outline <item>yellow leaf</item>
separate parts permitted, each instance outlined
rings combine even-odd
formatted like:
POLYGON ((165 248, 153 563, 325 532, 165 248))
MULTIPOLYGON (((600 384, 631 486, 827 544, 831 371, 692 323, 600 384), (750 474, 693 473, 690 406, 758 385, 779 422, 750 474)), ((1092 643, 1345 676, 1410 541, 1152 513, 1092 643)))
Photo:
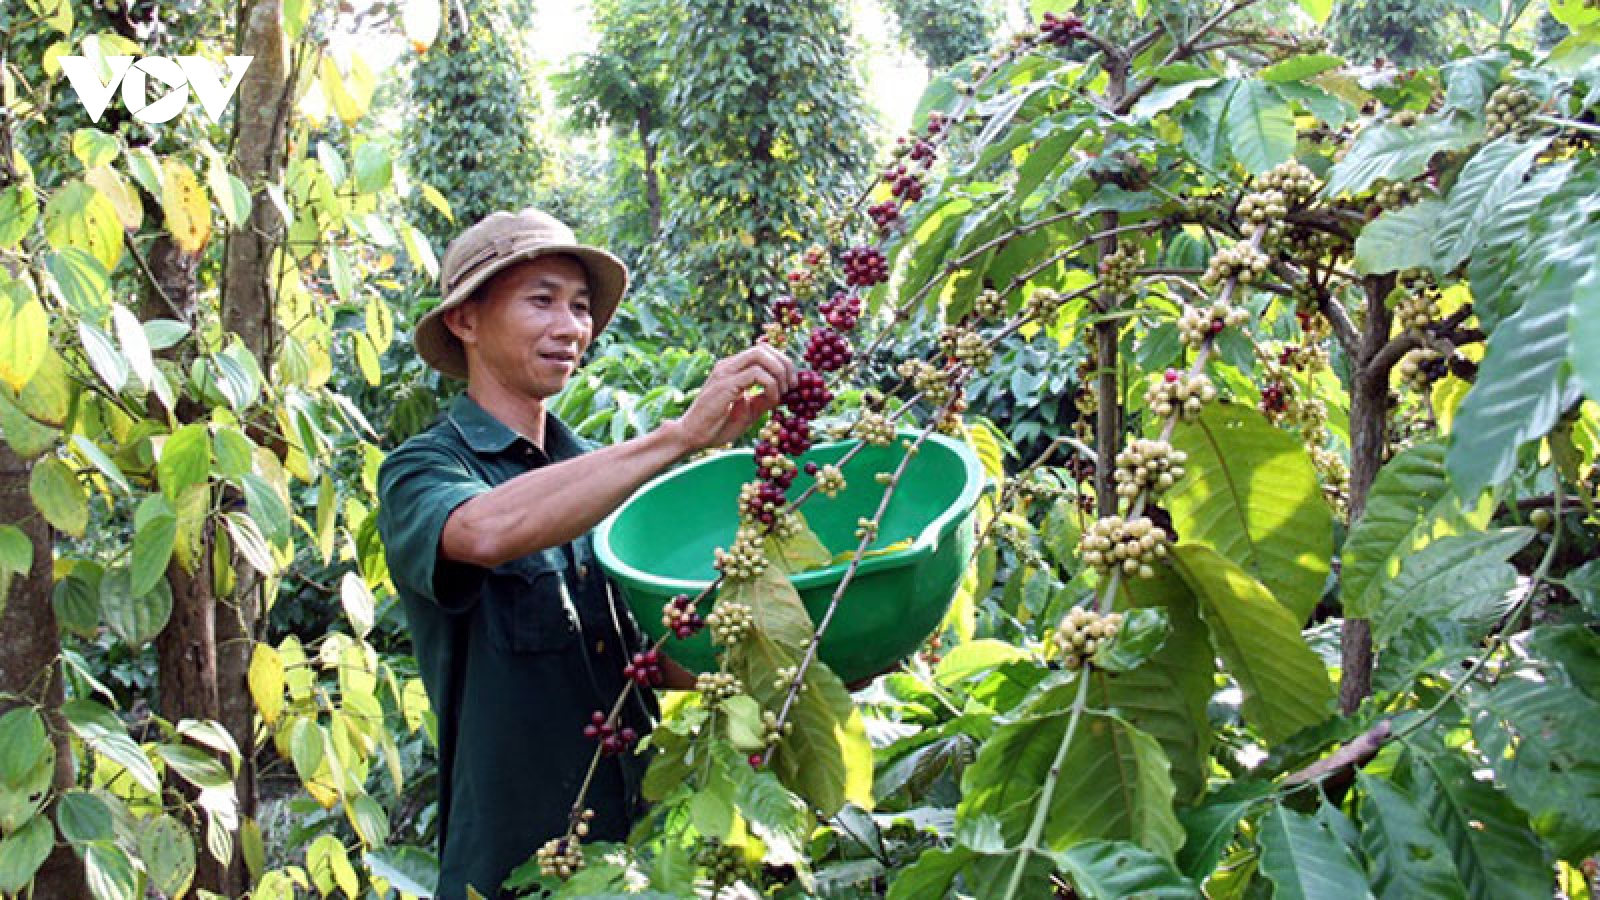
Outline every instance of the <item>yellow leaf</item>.
POLYGON ((274 725, 283 709, 285 680, 283 662, 276 650, 268 644, 256 644, 249 667, 247 677, 249 691, 264 722, 269 726, 274 725))
POLYGON ((414 51, 420 54, 425 53, 435 41, 440 30, 441 20, 440 0, 406 0, 402 13, 402 21, 405 33, 414 51))
POLYGON ((163 164, 163 190, 162 203, 167 228, 180 248, 191 256, 198 255, 208 241, 211 233, 211 210, 207 196, 195 174, 179 160, 169 157, 163 164))
POLYGON ((0 287, 0 378, 15 391, 21 391, 41 367, 50 348, 48 318, 43 307, 35 298, 20 290, 13 290, 0 287))
POLYGON ((381 366, 376 352, 366 334, 361 332, 350 332, 358 364, 365 378, 371 385, 375 386, 381 383, 382 375, 381 366))
POLYGON ((372 344, 375 351, 379 354, 385 353, 391 344, 394 333, 394 325, 393 314, 384 298, 374 292, 368 296, 365 311, 366 333, 372 344))
POLYGON ((431 205, 453 224, 455 220, 450 203, 438 190, 431 185, 424 183, 420 183, 419 187, 425 201, 431 205))
POLYGON ((46 240, 55 250, 76 247, 94 256, 109 273, 115 269, 122 255, 123 229, 113 202, 85 181, 70 181, 57 190, 47 203, 44 216, 46 240))
POLYGON ((338 65, 331 56, 323 56, 320 78, 323 91, 333 106, 335 112, 346 126, 354 126, 369 110, 375 83, 372 73, 360 56, 353 53, 350 57, 350 63, 342 74, 338 65))
POLYGON ((139 228, 143 221, 143 207, 135 190, 117 171, 109 166, 101 166, 89 170, 85 173, 84 180, 109 199, 122 226, 130 230, 139 228))

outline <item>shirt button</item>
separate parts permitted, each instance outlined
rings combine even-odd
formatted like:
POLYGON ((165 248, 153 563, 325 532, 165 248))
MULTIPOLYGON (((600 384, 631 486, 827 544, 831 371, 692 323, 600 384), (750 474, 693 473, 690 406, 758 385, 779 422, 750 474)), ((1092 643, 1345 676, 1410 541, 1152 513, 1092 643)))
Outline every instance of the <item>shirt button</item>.
POLYGON ((604 641, 597 641, 595 646, 595 650, 596 654, 603 654, 605 646, 604 641))
POLYGON ((579 564, 577 568, 577 572, 580 578, 587 578, 589 569, 586 564, 579 564))

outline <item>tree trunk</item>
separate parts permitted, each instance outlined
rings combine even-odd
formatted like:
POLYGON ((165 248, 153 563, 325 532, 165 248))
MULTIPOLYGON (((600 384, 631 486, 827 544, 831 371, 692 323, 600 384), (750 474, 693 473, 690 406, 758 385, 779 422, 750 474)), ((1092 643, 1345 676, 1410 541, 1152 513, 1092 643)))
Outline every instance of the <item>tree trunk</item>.
MULTIPOLYGON (((0 716, 25 703, 39 707, 55 748, 55 770, 52 788, 56 797, 75 786, 75 768, 67 724, 60 712, 64 697, 58 628, 52 605, 53 572, 52 532, 31 502, 28 486, 31 465, 0 442, 0 521, 20 527, 32 543, 33 553, 30 571, 13 579, 7 597, 0 597, 0 716)), ((35 876, 32 896, 44 898, 89 896, 83 864, 66 843, 57 843, 35 876)), ((43 813, 55 820, 54 802, 43 813)))
MULTIPOLYGON (((1387 342, 1391 324, 1391 315, 1384 302, 1393 282, 1393 277, 1366 278, 1366 315, 1360 342, 1352 367, 1350 420, 1351 464, 1348 509, 1350 522, 1353 527, 1363 514, 1372 484, 1387 455, 1388 444, 1389 366, 1375 366, 1374 362, 1387 342)), ((1369 620, 1346 617, 1341 630, 1341 678, 1339 701, 1341 710, 1347 714, 1354 712, 1370 694, 1374 659, 1369 620)))
POLYGON ((649 107, 641 107, 638 113, 636 123, 637 135, 643 149, 645 186, 649 215, 649 240, 652 244, 659 239, 661 231, 662 213, 662 201, 656 163, 657 152, 652 140, 652 114, 649 107))

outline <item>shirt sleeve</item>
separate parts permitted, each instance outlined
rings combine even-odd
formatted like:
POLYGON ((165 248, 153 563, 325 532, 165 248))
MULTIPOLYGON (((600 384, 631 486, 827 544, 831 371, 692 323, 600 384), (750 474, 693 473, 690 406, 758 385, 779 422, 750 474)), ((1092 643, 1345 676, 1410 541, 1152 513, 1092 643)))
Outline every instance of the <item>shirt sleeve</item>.
POLYGON ((379 500, 378 523, 391 575, 400 591, 431 600, 452 613, 471 608, 481 587, 484 570, 480 567, 443 558, 440 541, 445 523, 452 512, 463 503, 490 490, 491 486, 447 450, 424 443, 407 443, 388 456, 380 467, 378 485, 379 500))

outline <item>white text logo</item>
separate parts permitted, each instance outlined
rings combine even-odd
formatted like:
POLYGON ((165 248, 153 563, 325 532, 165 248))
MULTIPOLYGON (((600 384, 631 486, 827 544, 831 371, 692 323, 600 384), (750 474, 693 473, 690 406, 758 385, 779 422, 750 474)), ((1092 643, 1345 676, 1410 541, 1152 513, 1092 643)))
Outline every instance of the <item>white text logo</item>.
POLYGON ((61 56, 58 60, 84 108, 94 122, 98 122, 120 84, 124 105, 135 118, 150 124, 165 123, 185 110, 190 88, 196 94, 204 111, 213 123, 218 122, 254 57, 231 56, 224 58, 230 75, 226 85, 221 82, 212 63, 201 56, 180 56, 175 59, 152 57, 112 56, 104 58, 112 74, 109 83, 102 83, 90 59, 82 56, 61 56), (153 103, 148 97, 149 79, 154 79, 171 89, 153 103))

